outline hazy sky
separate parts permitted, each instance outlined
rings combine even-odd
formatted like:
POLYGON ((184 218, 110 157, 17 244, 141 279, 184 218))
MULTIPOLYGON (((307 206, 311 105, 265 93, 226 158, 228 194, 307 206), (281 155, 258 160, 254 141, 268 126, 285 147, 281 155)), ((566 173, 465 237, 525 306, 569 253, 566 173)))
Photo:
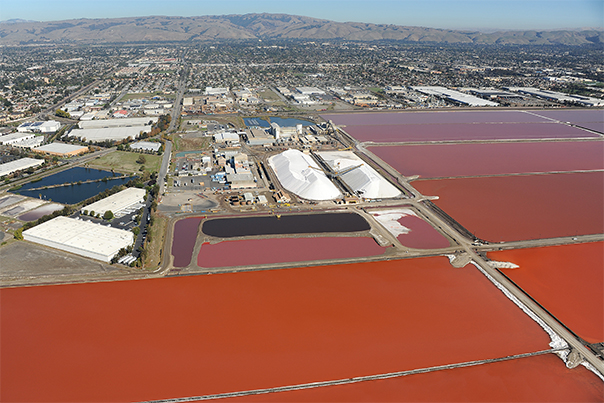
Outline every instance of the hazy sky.
POLYGON ((184 16, 237 14, 269 12, 302 15, 343 22, 348 21, 459 29, 552 29, 561 28, 604 27, 604 0, 364 0, 190 0, 0 0, 0 20, 21 19, 44 21, 84 18, 108 18, 155 15, 184 16))

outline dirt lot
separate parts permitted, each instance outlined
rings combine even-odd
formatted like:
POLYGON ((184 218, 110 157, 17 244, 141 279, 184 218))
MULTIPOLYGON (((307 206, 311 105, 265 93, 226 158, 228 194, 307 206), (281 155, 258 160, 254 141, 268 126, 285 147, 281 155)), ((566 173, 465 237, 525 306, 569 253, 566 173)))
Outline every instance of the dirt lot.
POLYGON ((0 262, 2 262, 2 269, 0 273, 0 284, 5 285, 16 285, 30 283, 62 282, 84 277, 121 277, 129 273, 125 270, 99 262, 24 241, 10 243, 0 248, 0 262))

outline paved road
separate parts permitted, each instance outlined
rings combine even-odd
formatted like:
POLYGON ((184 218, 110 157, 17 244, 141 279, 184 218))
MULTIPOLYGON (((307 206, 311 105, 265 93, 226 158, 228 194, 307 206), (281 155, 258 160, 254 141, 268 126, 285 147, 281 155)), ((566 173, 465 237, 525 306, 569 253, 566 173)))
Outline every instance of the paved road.
POLYGON ((168 171, 170 160, 171 160, 172 144, 170 141, 165 141, 165 148, 163 156, 162 162, 158 176, 159 192, 160 197, 164 194, 166 184, 165 179, 168 171))

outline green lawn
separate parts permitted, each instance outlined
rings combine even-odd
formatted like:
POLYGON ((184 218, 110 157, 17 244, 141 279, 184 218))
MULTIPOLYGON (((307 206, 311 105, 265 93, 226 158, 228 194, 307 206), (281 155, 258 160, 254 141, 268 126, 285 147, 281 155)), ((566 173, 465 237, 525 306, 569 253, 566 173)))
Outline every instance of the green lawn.
POLYGON ((145 171, 154 172, 158 172, 160 167, 162 157, 158 155, 143 154, 133 152, 121 151, 115 151, 113 152, 90 162, 88 166, 92 167, 110 170, 132 172, 139 172, 141 166, 144 166, 145 171), (147 162, 140 164, 136 162, 142 154, 147 162))

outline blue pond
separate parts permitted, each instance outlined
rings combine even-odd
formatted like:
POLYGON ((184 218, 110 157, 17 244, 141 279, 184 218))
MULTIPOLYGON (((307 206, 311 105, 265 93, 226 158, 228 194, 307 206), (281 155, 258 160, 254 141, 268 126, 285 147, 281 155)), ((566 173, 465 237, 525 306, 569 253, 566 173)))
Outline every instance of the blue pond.
POLYGON ((114 173, 107 171, 77 167, 47 177, 37 182, 30 182, 14 192, 21 195, 53 201, 65 204, 74 204, 93 196, 108 188, 128 182, 132 177, 123 176, 122 174, 114 173), (47 186, 57 185, 67 183, 76 183, 80 181, 103 179, 108 178, 106 182, 101 181, 99 182, 77 184, 46 189, 30 190, 47 186))
MULTIPOLYGON (((312 122, 293 118, 270 117, 270 122, 274 122, 278 124, 282 127, 290 127, 298 125, 296 124, 301 124, 304 126, 309 126, 314 124, 312 122)), ((251 127, 255 126, 262 127, 269 127, 270 125, 269 121, 259 118, 244 118, 244 122, 247 127, 251 127)))

